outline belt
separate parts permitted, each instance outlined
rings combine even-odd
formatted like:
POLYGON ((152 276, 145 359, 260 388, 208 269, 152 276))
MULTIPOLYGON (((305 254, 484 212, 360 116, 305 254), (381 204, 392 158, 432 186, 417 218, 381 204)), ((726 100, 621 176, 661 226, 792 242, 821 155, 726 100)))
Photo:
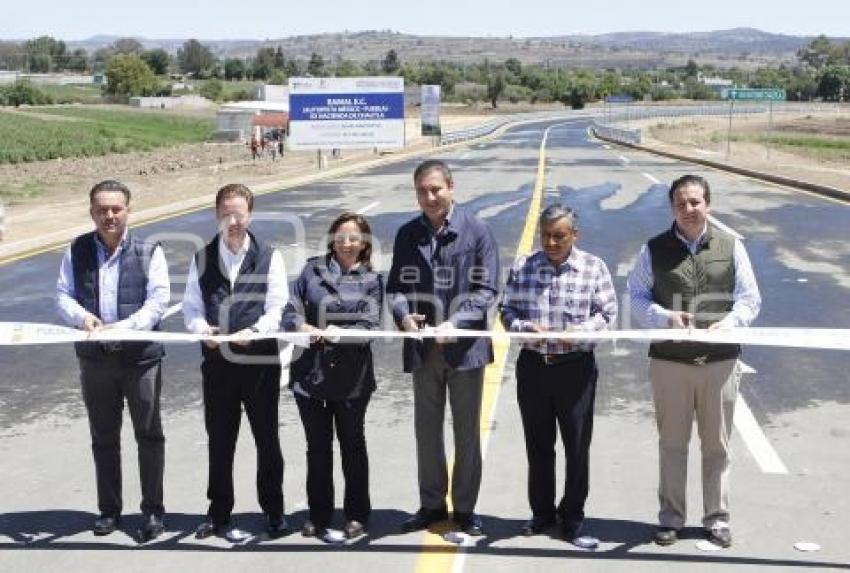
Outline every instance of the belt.
POLYGON ((123 349, 121 341, 113 341, 111 342, 103 342, 99 343, 101 351, 105 353, 110 354, 121 352, 123 349))
POLYGON ((590 355, 590 352, 581 351, 577 351, 565 353, 541 353, 533 351, 529 351, 541 362, 547 366, 553 366, 576 361, 590 355))

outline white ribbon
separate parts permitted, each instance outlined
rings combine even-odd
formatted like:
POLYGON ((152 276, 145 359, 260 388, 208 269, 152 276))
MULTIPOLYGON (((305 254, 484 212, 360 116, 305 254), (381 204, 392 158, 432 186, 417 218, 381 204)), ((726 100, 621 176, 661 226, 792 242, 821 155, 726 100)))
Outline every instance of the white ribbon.
POLYGON ((308 345, 310 335, 343 339, 363 339, 434 338, 449 339, 489 337, 496 341, 525 341, 562 339, 577 342, 627 341, 646 342, 665 340, 781 347, 850 350, 850 329, 795 328, 791 327, 763 328, 734 328, 710 330, 696 329, 660 329, 600 331, 596 332, 572 331, 563 334, 547 333, 518 333, 514 332, 426 328, 418 332, 337 328, 306 333, 277 332, 268 334, 230 335, 202 335, 186 333, 122 330, 106 328, 91 333, 67 327, 48 324, 20 322, 0 322, 0 346, 19 345, 52 344, 88 341, 152 341, 166 343, 186 343, 210 340, 221 342, 268 339, 273 338, 303 346, 308 345))

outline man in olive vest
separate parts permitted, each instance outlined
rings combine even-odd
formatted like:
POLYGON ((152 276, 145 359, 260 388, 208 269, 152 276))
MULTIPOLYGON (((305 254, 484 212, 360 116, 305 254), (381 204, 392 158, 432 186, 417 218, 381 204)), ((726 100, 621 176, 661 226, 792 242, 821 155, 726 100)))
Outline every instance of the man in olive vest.
MULTIPOLYGON (((94 522, 94 535, 111 534, 119 524, 122 508, 122 492, 120 438, 124 399, 127 402, 139 451, 139 465, 144 522, 140 532, 142 542, 158 537, 163 531, 163 495, 164 441, 160 413, 162 345, 156 342, 76 342, 75 349, 80 363, 82 392, 89 420, 96 474, 98 503, 100 515, 94 522)), ((167 264, 161 247, 138 238, 127 231, 130 197, 130 190, 119 181, 107 180, 95 185, 90 192, 90 213, 97 230, 76 237, 64 255, 57 284, 56 302, 60 316, 69 325, 91 332, 106 328, 141 330, 157 330, 170 298, 170 290, 167 264)))
MULTIPOLYGON (((661 341, 650 345, 650 375, 659 439, 659 522, 654 541, 661 546, 676 543, 678 531, 685 525, 688 445, 695 416, 701 444, 704 515, 702 521, 706 537, 718 546, 729 547, 732 542, 729 521, 730 438, 740 376, 739 345, 661 341)), ((761 299, 748 256, 740 240, 707 224, 710 205, 710 186, 703 177, 686 175, 673 182, 669 190, 669 198, 675 220, 671 228, 651 239, 643 248, 628 283, 635 319, 648 328, 716 328, 749 326, 759 312, 761 299)))

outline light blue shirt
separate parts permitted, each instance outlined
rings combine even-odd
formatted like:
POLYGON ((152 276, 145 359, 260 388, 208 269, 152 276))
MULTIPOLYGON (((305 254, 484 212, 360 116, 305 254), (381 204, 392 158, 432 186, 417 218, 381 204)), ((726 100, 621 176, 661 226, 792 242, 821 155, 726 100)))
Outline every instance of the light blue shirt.
MULTIPOLYGON (((667 328, 672 312, 654 301, 652 291, 654 281, 650 251, 647 244, 641 250, 635 267, 629 276, 627 284, 631 300, 632 315, 640 326, 647 328, 667 328)), ((734 242, 733 259, 735 279, 732 310, 720 321, 721 327, 748 327, 760 312, 761 298, 749 257, 741 241, 735 237, 734 242)), ((704 239, 705 231, 694 241, 689 241, 676 230, 676 235, 685 245, 691 254, 695 254, 704 239)))
MULTIPOLYGON (((103 324, 112 324, 116 328, 139 330, 151 330, 161 319, 167 308, 170 298, 170 285, 167 264, 161 247, 157 246, 153 251, 149 267, 145 301, 140 309, 124 320, 118 320, 118 286, 120 275, 120 255, 126 245, 126 232, 114 253, 110 256, 108 250, 96 234, 95 239, 98 265, 99 303, 100 318, 103 324)), ((81 328, 88 313, 75 299, 75 290, 73 264, 70 245, 63 256, 56 288, 56 304, 59 315, 66 324, 74 327, 81 328)))

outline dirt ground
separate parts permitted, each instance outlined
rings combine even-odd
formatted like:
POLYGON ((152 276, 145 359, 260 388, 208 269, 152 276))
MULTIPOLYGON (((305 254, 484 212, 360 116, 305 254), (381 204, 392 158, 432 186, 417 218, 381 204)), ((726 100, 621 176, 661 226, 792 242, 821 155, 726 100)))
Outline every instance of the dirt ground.
MULTIPOLYGON (((119 154, 93 158, 55 160, 18 165, 0 165, 0 186, 5 196, 5 230, 0 247, 0 257, 7 257, 58 240, 67 240, 68 231, 90 224, 87 212, 87 191, 95 182, 107 178, 119 179, 128 184, 134 193, 132 205, 135 213, 163 213, 204 197, 212 197, 216 189, 229 182, 241 182, 253 187, 280 183, 318 171, 316 152, 287 152, 283 158, 252 161, 247 147, 243 144, 203 143, 146 152, 119 154)), ((850 161, 796 151, 769 149, 758 143, 733 140, 728 162, 840 188, 850 190, 850 161)), ((663 122, 648 120, 642 123, 646 145, 726 162, 726 118, 683 118, 677 121, 666 118, 663 122)), ((799 116, 775 115, 773 133, 828 134, 833 137, 850 137, 850 113, 799 116)), ((497 111, 485 106, 443 106, 442 121, 444 132, 484 123, 495 114, 565 108, 503 104, 497 111)), ((733 123, 733 134, 744 135, 767 131, 767 117, 736 117, 733 123)), ((430 139, 421 137, 418 116, 408 118, 408 149, 425 149, 432 145, 430 139)), ((340 159, 328 158, 329 167, 358 163, 375 157, 372 151, 345 151, 340 159)))
POLYGON ((727 150, 728 116, 708 118, 688 118, 640 121, 631 124, 643 128, 643 143, 648 146, 739 166, 838 188, 850 192, 850 150, 823 151, 784 146, 769 146, 752 140, 762 137, 786 136, 797 137, 815 136, 850 141, 850 110, 837 111, 800 114, 775 113, 771 124, 769 117, 763 114, 747 116, 734 116, 732 124, 732 141, 727 150))
MULTIPOLYGON (((213 196, 216 190, 226 183, 239 182, 255 187, 286 181, 318 170, 317 152, 288 152, 272 161, 270 154, 253 162, 247 145, 235 143, 205 143, 186 145, 146 152, 137 152, 89 158, 62 159, 14 165, 0 165, 0 182, 5 210, 5 228, 0 246, 0 255, 7 256, 36 247, 39 238, 61 235, 62 231, 90 223, 87 211, 87 191, 95 182, 108 178, 118 179, 127 184, 133 192, 132 207, 135 213, 150 213, 167 209, 171 205, 179 206, 199 197, 213 196)), ((450 131, 487 122, 491 119, 492 110, 465 107, 448 108, 442 117, 443 131, 450 131)), ((408 118, 406 150, 425 149, 432 145, 431 139, 420 136, 419 117, 408 118)), ((327 157, 327 167, 352 164, 375 158, 374 151, 343 151, 340 158, 327 157)), ((499 111, 508 114, 528 109, 513 107, 499 111)))

